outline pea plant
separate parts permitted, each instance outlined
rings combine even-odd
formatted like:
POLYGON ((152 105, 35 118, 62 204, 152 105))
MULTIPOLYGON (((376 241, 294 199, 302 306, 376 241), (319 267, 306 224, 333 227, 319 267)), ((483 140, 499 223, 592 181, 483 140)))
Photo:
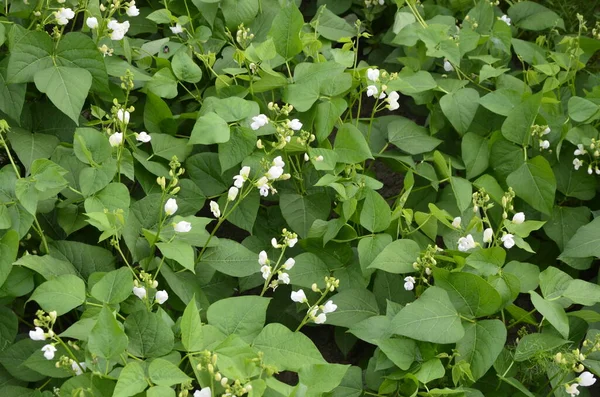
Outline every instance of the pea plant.
POLYGON ((597 278, 600 249, 600 134, 600 70, 596 53, 600 48, 600 25, 589 7, 557 7, 560 2, 420 0, 1 0, 0 31, 0 395, 28 397, 405 396, 594 396, 600 371, 600 289, 597 278))

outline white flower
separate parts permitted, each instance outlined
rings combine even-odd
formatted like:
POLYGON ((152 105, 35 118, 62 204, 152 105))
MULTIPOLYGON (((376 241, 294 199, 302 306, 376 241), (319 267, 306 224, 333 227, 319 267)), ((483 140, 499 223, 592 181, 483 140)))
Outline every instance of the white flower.
POLYGON ((372 85, 369 85, 367 88, 367 89, 366 93, 368 97, 372 97, 378 94, 378 90, 376 86, 372 85))
POLYGON ((463 237, 459 238, 458 243, 458 250, 462 252, 465 252, 471 249, 476 247, 476 245, 473 238, 471 234, 470 234, 465 237, 463 237))
POLYGON ((259 253, 259 257, 258 262, 260 265, 267 265, 269 262, 268 257, 266 251, 265 252, 264 250, 259 253))
POLYGON ((547 140, 540 140, 539 142, 539 146, 541 150, 549 149, 550 145, 550 142, 547 140))
POLYGON ((306 162, 310 160, 310 158, 308 154, 309 153, 304 153, 304 161, 306 161, 306 162))
POLYGON ((591 175, 593 172, 593 170, 591 165, 591 163, 588 167, 587 173, 591 175))
POLYGON ((523 212, 519 212, 515 214, 514 215, 512 219, 512 223, 517 224, 522 224, 525 220, 525 215, 523 212))
POLYGON ((550 133, 551 131, 550 127, 548 127, 544 129, 542 133, 542 135, 546 135, 550 133))
POLYGON ((318 310, 318 306, 314 306, 310 308, 308 313, 310 317, 316 317, 318 310))
POLYGON ((295 238, 287 239, 287 245, 292 248, 293 248, 298 241, 298 239, 296 236, 295 238))
POLYGON ((117 116, 118 120, 126 124, 128 124, 130 120, 130 115, 129 111, 123 110, 124 109, 119 109, 117 113, 117 116))
POLYGON ((297 131, 301 130, 301 129, 303 125, 298 119, 291 119, 293 120, 288 120, 287 124, 288 128, 293 129, 291 130, 297 131))
POLYGON ((145 143, 147 143, 151 141, 151 136, 147 132, 143 131, 137 134, 136 135, 136 140, 145 143))
POLYGON ((378 69, 367 68, 367 78, 372 81, 375 82, 376 82, 379 80, 380 72, 378 69))
POLYGON ((385 0, 378 0, 379 5, 384 5, 385 4, 385 0))
POLYGON ((276 166, 277 167, 282 168, 285 166, 285 162, 283 161, 281 156, 278 156, 274 158, 271 164, 272 166, 276 166))
POLYGON ((387 96, 385 92, 382 91, 378 97, 379 99, 383 99, 387 96))
POLYGON ((428 276, 431 275, 432 271, 428 266, 426 269, 425 267, 425 272, 428 276))
POLYGON ((462 221, 461 217, 455 217, 452 222, 452 226, 455 228, 460 228, 461 226, 461 221, 462 221))
POLYGON ((272 238, 271 243, 272 247, 276 249, 281 248, 281 245, 279 245, 277 240, 276 238, 272 238))
MULTIPOLYGON (((118 41, 123 39, 128 30, 130 26, 129 20, 119 24, 116 20, 111 20, 106 26, 112 31, 110 36, 112 40, 118 41)), ((129 120, 129 117, 127 115, 127 119, 126 124, 129 120)))
POLYGON ((212 393, 210 387, 207 387, 200 390, 196 390, 193 395, 193 397, 212 397, 212 393))
POLYGON ((511 248, 515 245, 514 236, 511 234, 504 234, 506 235, 502 236, 501 240, 505 248, 509 249, 511 248))
POLYGON ((75 15, 74 11, 70 8, 60 8, 59 10, 54 12, 54 15, 56 19, 58 25, 66 25, 69 21, 69 20, 73 19, 75 15))
POLYGON ((446 72, 450 72, 454 71, 454 68, 450 62, 446 59, 444 61, 443 67, 446 72))
POLYGON ((86 25, 91 29, 96 29, 98 26, 98 21, 96 17, 88 17, 86 20, 86 25))
POLYGON ((143 287, 138 287, 134 286, 133 289, 133 294, 136 296, 140 299, 145 299, 146 295, 146 289, 143 287))
POLYGON ((191 231, 192 227, 191 223, 186 221, 181 221, 175 224, 174 225, 174 229, 176 232, 185 233, 191 231))
POLYGON ((587 152, 584 147, 583 144, 579 144, 578 143, 577 148, 574 152, 574 155, 577 156, 582 155, 587 153, 587 152))
POLYGON ((179 23, 175 23, 177 24, 173 27, 170 27, 170 31, 171 30, 173 34, 178 34, 183 33, 183 28, 179 23))
POLYGON ((328 300, 324 306, 323 304, 322 311, 326 314, 331 313, 337 310, 337 305, 332 302, 334 301, 330 300, 329 301, 328 300))
POLYGON ((268 196, 269 190, 268 179, 265 175, 256 182, 256 186, 259 190, 260 195, 266 197, 268 196))
POLYGON ((129 6, 126 10, 126 14, 131 17, 134 17, 139 15, 139 9, 136 7, 135 2, 136 1, 132 0, 129 4, 129 6))
POLYGON ((43 329, 39 327, 35 327, 35 329, 30 331, 29 332, 29 336, 32 340, 37 341, 41 341, 46 339, 46 337, 45 333, 43 329))
POLYGON ((579 169, 584 163, 584 162, 576 158, 573 161, 574 168, 575 170, 579 170, 579 169))
POLYGON ((290 270, 294 267, 295 263, 295 260, 292 258, 288 258, 284 263, 282 267, 286 270, 290 270))
POLYGON ((238 175, 233 176, 234 182, 234 186, 238 188, 242 188, 245 181, 248 179, 250 171, 250 167, 246 166, 242 167, 238 175))
POLYGON ((501 15, 503 16, 499 18, 499 19, 504 22, 509 26, 511 25, 511 19, 506 15, 501 15))
POLYGON ((55 346, 51 344, 47 344, 43 346, 41 350, 42 351, 44 352, 44 357, 48 360, 52 360, 54 357, 57 350, 55 346))
POLYGON ((86 369, 86 365, 85 362, 80 362, 78 363, 74 361, 71 362, 71 367, 77 376, 82 374, 84 369, 86 369))
POLYGON ((270 167, 266 174, 266 177, 271 180, 273 180, 277 179, 281 177, 283 173, 283 168, 275 166, 271 166, 273 167, 270 167))
POLYGON ((306 295, 302 289, 297 290, 299 291, 292 291, 291 293, 291 297, 292 301, 299 303, 303 303, 307 301, 306 295))
POLYGON ((321 324, 325 323, 326 319, 326 315, 325 313, 321 313, 315 317, 313 321, 317 324, 321 324))
POLYGON ((410 291, 414 289, 414 285, 416 282, 415 278, 411 276, 407 276, 409 277, 405 277, 404 282, 405 280, 404 286, 405 290, 410 291))
POLYGON ((290 279, 289 274, 285 273, 280 273, 278 276, 278 281, 282 282, 284 284, 288 284, 290 283, 290 279))
POLYGON ((239 189, 236 187, 234 186, 230 188, 228 192, 228 199, 229 201, 233 201, 236 199, 239 192, 239 189))
POLYGON ((320 162, 324 160, 324 157, 322 155, 318 155, 315 159, 316 162, 320 162))
POLYGON ((577 388, 578 388, 579 384, 575 383, 573 383, 569 385, 565 385, 565 389, 566 393, 570 394, 571 397, 573 397, 579 395, 580 393, 577 388))
POLYGON ((168 199, 164 206, 164 210, 165 214, 169 216, 174 214, 178 209, 178 206, 176 200, 177 199, 171 198, 169 199, 168 199))
POLYGON ((262 272, 262 276, 266 281, 271 274, 271 267, 267 265, 262 265, 264 266, 261 266, 260 271, 262 272))
POLYGON ((253 122, 251 123, 251 127, 253 130, 257 130, 262 127, 266 125, 269 121, 268 117, 264 114, 259 114, 259 115, 252 117, 253 122))
POLYGON ((586 371, 582 373, 581 373, 577 380, 578 381, 580 386, 587 387, 591 386, 592 385, 596 382, 596 378, 590 372, 586 371))
POLYGON ((155 297, 156 302, 161 305, 165 302, 167 301, 168 297, 169 297, 167 292, 165 290, 161 290, 156 292, 155 297))
POLYGON ((493 236, 493 232, 492 228, 486 228, 483 233, 483 242, 488 243, 490 243, 492 240, 493 236))
POLYGON ((219 206, 217 202, 211 200, 209 204, 210 208, 210 210, 215 217, 216 218, 220 218, 221 214, 219 206))
POLYGON ((109 142, 112 147, 116 147, 122 144, 123 140, 123 133, 117 132, 116 132, 109 137, 109 142))
POLYGON ((391 91, 388 96, 387 101, 389 103, 388 107, 390 111, 396 110, 400 107, 398 102, 399 98, 399 94, 395 91, 391 91))

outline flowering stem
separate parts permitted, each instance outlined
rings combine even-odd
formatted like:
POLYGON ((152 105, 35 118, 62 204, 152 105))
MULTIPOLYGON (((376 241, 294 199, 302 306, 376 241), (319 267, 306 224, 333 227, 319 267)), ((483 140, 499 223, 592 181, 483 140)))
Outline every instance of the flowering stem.
POLYGON ((64 347, 67 352, 71 357, 83 373, 85 370, 79 362, 79 361, 70 348, 64 342, 59 336, 55 334, 54 337, 60 344, 60 345, 64 347))
POLYGON ((116 239, 113 239, 113 244, 114 246, 121 256, 124 262, 128 267, 136 280, 140 281, 135 272, 127 260, 125 256, 120 247, 120 245, 118 239, 114 238, 116 239))
POLYGON ((260 294, 261 298, 263 296, 266 291, 267 291, 270 284, 271 279, 272 279, 274 274, 277 272, 279 264, 280 264, 286 250, 287 246, 284 245, 283 247, 280 255, 275 266, 274 266, 273 270, 269 276, 265 281, 263 288, 260 294))
POLYGON ((310 318, 310 309, 313 307, 317 306, 323 301, 327 294, 328 290, 324 290, 326 291, 323 291, 321 296, 313 306, 309 305, 307 301, 306 303, 308 304, 309 308, 309 309, 303 319, 299 325, 294 332, 298 332, 304 325, 308 323, 308 319, 310 318))

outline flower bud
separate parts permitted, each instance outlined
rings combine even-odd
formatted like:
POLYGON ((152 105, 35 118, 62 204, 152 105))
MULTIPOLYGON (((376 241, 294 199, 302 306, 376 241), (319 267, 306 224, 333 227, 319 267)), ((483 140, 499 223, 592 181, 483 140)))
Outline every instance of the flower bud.
POLYGON ((220 382, 222 378, 222 374, 221 376, 220 372, 217 372, 214 377, 214 379, 218 382, 220 382))
POLYGON ((226 387, 228 383, 228 379, 227 377, 223 377, 220 382, 223 387, 226 387))
POLYGON ((319 289, 316 283, 313 283, 311 287, 312 291, 317 292, 318 292, 319 289))
POLYGON ((259 149, 263 149, 264 147, 264 146, 261 139, 258 139, 256 143, 256 147, 259 149))

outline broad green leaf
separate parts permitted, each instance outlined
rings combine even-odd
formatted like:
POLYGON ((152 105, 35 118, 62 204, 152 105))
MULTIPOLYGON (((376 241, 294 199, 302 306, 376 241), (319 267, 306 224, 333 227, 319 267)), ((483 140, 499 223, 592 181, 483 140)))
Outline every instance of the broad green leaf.
POLYGON ((413 264, 419 256, 421 251, 419 246, 415 241, 407 239, 401 239, 393 242, 385 247, 381 252, 372 262, 368 267, 384 270, 384 271, 397 274, 410 273, 414 272, 413 264))
POLYGON ((372 274, 374 270, 368 268, 380 252, 388 245, 392 242, 392 237, 388 234, 377 234, 373 236, 367 236, 360 239, 357 247, 359 262, 364 275, 372 274))
POLYGON ((568 319, 564 310, 558 303, 543 298, 534 291, 530 291, 531 299, 534 306, 555 329, 567 340, 569 336, 569 324, 568 319))
POLYGON ((343 38, 350 38, 356 36, 356 28, 349 23, 344 19, 331 12, 329 4, 327 7, 323 6, 318 10, 316 15, 318 22, 316 29, 319 34, 329 40, 338 41, 343 38))
POLYGON ((293 57, 302 51, 303 44, 300 38, 300 33, 304 23, 303 16, 294 2, 290 2, 279 10, 273 21, 269 34, 272 37, 277 53, 287 60, 293 57))
POLYGON ((31 355, 40 350, 45 343, 38 341, 34 341, 28 338, 25 338, 7 346, 0 354, 0 362, 10 375, 20 381, 33 382, 39 381, 45 378, 45 376, 27 367, 24 363, 31 355))
POLYGON ((4 112, 7 116, 19 123, 24 104, 27 87, 26 83, 14 84, 10 84, 7 79, 7 67, 9 58, 5 58, 4 62, 0 62, 0 111, 4 112))
POLYGON ((405 74, 399 75, 399 78, 388 83, 388 89, 398 91, 406 95, 411 95, 421 93, 437 87, 437 84, 429 72, 421 70, 413 74, 405 74))
POLYGON ((502 126, 502 133, 504 137, 510 141, 519 145, 525 145, 530 141, 531 133, 531 126, 535 120, 541 103, 541 93, 530 96, 519 105, 514 107, 509 113, 502 126))
POLYGON ((348 106, 347 102, 341 98, 334 98, 330 100, 325 100, 319 103, 316 108, 316 113, 314 126, 315 130, 316 139, 320 142, 328 138, 337 122, 348 106))
POLYGON ((568 341, 553 335, 549 334, 532 333, 524 336, 518 343, 515 353, 514 358, 516 362, 524 361, 542 352, 552 350, 568 343, 568 341))
POLYGON ((321 395, 332 390, 340 384, 350 365, 332 364, 314 364, 303 366, 298 372, 300 384, 310 386, 310 392, 315 394, 313 395, 321 395))
POLYGON ((58 138, 52 135, 40 134, 32 134, 27 131, 21 129, 13 128, 7 135, 11 144, 12 149, 16 152, 21 162, 25 167, 29 171, 33 162, 37 159, 47 159, 51 157, 56 147, 60 142, 58 138))
POLYGON ((219 244, 215 247, 208 248, 205 252, 200 263, 200 264, 209 265, 219 272, 236 277, 246 277, 258 272, 261 268, 258 264, 258 254, 251 251, 242 245, 232 240, 226 239, 219 239, 219 244))
POLYGON ((13 262, 16 260, 19 248, 19 237, 18 233, 14 230, 8 230, 0 240, 0 287, 4 284, 12 270, 13 262))
POLYGON ((173 57, 171 64, 172 69, 175 76, 180 80, 191 83, 198 83, 202 78, 202 70, 185 51, 178 51, 173 57))
POLYGON ((294 286, 298 286, 306 288, 311 288, 312 284, 316 282, 320 289, 325 287, 324 278, 330 274, 330 271, 326 264, 315 254, 308 252, 304 252, 299 255, 294 257, 295 261, 294 267, 288 271, 291 281, 294 286))
POLYGON ((47 280, 53 279, 59 276, 68 274, 78 276, 79 274, 73 265, 67 261, 57 259, 49 255, 40 256, 34 255, 24 255, 12 265, 17 266, 22 266, 31 269, 39 274, 47 280))
POLYGON ((34 79, 37 89, 46 94, 55 106, 70 118, 78 125, 80 114, 92 83, 92 78, 91 73, 84 69, 59 66, 49 68, 40 71, 35 74, 34 79))
POLYGON ((226 335, 230 335, 234 334, 239 336, 245 341, 250 343, 261 331, 265 323, 267 309, 270 299, 257 296, 239 296, 220 300, 212 304, 209 308, 207 314, 208 323, 215 326, 226 335))
POLYGON ((154 384, 161 386, 172 386, 178 384, 185 383, 191 380, 189 377, 174 364, 167 360, 160 358, 156 358, 149 364, 148 372, 150 379, 154 384))
POLYGON ((177 395, 176 394, 175 390, 169 387, 165 386, 153 386, 147 390, 146 395, 148 397, 174 397, 177 395))
POLYGON ((254 340, 253 345, 256 349, 264 354, 263 360, 265 365, 272 365, 281 370, 297 371, 302 367, 306 365, 317 364, 325 364, 325 361, 319 351, 310 339, 302 333, 297 332, 293 332, 283 325, 278 323, 272 323, 265 326, 261 332, 254 340))
POLYGON ((108 184, 107 186, 92 196, 88 197, 84 202, 84 206, 87 213, 96 212, 102 212, 106 210, 110 211, 123 210, 123 215, 126 220, 129 212, 130 196, 128 187, 121 183, 113 183, 108 184))
POLYGON ((204 342, 202 325, 198 309, 194 298, 189 303, 184 311, 181 321, 181 341, 187 352, 196 352, 202 350, 204 347, 204 342))
MULTIPOLYGON (((260 203, 260 197, 258 189, 254 189, 246 196, 244 200, 240 202, 236 208, 228 215, 227 220, 234 225, 242 229, 252 233, 258 214, 260 203)), ((228 197, 223 196, 219 201, 221 208, 223 208, 228 197)))
POLYGON ((472 179, 485 171, 489 165, 489 140, 482 137, 474 133, 468 132, 463 136, 461 144, 461 151, 467 172, 467 179, 472 179))
POLYGON ((148 81, 147 81, 145 86, 149 91, 162 98, 166 98, 171 99, 176 97, 178 93, 177 88, 177 81, 175 77, 169 68, 162 68, 152 76, 152 78, 148 81))
POLYGON ((188 140, 176 138, 166 134, 153 134, 151 142, 154 156, 155 155, 168 160, 171 160, 173 156, 177 156, 178 161, 184 161, 191 152, 192 151, 192 147, 188 145, 188 140))
POLYGON ((372 316, 352 326, 348 331, 360 339, 372 344, 377 345, 383 340, 390 338, 393 333, 391 329, 391 321, 390 317, 381 315, 382 316, 372 316))
MULTIPOLYGON (((236 97, 219 98, 215 97, 209 97, 204 100, 203 105, 199 113, 199 117, 211 113, 215 113, 228 123, 231 123, 243 120, 256 115, 260 113, 259 105, 256 102, 236 97)), ((254 131, 251 132, 255 135, 254 131)))
POLYGON ((503 266, 506 258, 506 251, 500 247, 491 247, 477 250, 470 254, 466 259, 466 264, 478 270, 481 275, 488 276, 497 274, 502 266, 503 266))
POLYGON ((600 218, 596 218, 589 223, 577 229, 575 233, 568 241, 560 258, 567 257, 577 258, 592 257, 600 257, 600 218))
POLYGON ((430 136, 425 128, 406 118, 400 118, 388 124, 388 138, 390 142, 400 149, 412 155, 429 152, 436 148, 442 141, 434 137, 430 136))
POLYGON ((477 380, 483 376, 492 366, 503 349, 506 342, 507 334, 506 328, 500 320, 493 319, 491 320, 483 320, 472 323, 465 324, 465 336, 457 344, 456 348, 460 355, 460 357, 468 362, 474 379, 477 380))
POLYGON ((513 108, 514 108, 521 103, 521 93, 516 91, 504 88, 502 88, 491 92, 480 98, 480 104, 487 109, 494 113, 504 116, 508 116, 513 108))
POLYGON ((182 266, 190 271, 194 272, 194 250, 192 246, 188 243, 177 240, 167 242, 161 242, 156 244, 156 247, 161 251, 162 255, 177 262, 182 266))
POLYGON ((338 130, 335 138, 334 147, 335 152, 337 153, 339 162, 346 163, 357 163, 362 162, 368 159, 374 159, 368 144, 360 130, 353 125, 348 123, 341 126, 338 130))
POLYGON ((575 279, 568 282, 568 283, 562 295, 572 301, 576 304, 580 304, 586 306, 592 306, 600 301, 600 285, 595 284, 582 280, 575 279))
POLYGON ((10 309, 4 306, 0 306, 0 352, 1 352, 10 346, 14 344, 18 331, 18 318, 16 314, 10 309))
POLYGON ((50 36, 45 32, 33 30, 28 30, 15 23, 9 32, 9 47, 11 56, 9 58, 6 77, 9 84, 34 82, 34 75, 38 72, 52 67, 53 64, 51 56, 53 52, 54 44, 50 36))
POLYGON ((398 367, 403 370, 408 370, 416 358, 417 350, 417 346, 415 341, 411 339, 399 338, 391 338, 378 341, 377 344, 383 353, 398 367))
POLYGON ((508 10, 508 15, 511 19, 512 24, 522 29, 537 31, 555 27, 559 27, 565 30, 564 21, 554 12, 540 4, 529 1, 523 1, 512 5, 508 10))
POLYGON ((426 361, 422 363, 420 369, 415 373, 415 377, 421 382, 425 384, 433 380, 438 379, 443 377, 445 373, 445 369, 440 359, 438 358, 434 358, 426 361))
POLYGON ((176 127, 172 112, 164 100, 150 92, 147 92, 146 101, 144 109, 144 125, 147 132, 152 134, 161 133, 173 133, 176 131, 173 131, 176 127))
POLYGON ((222 170, 228 170, 237 165, 238 165, 253 152, 256 144, 256 136, 251 129, 238 127, 233 129, 227 142, 222 143, 218 145, 219 161, 222 170))
POLYGON ((458 209, 462 214, 472 203, 472 184, 465 179, 458 177, 452 176, 450 179, 451 185, 455 198, 458 209))
POLYGON ((138 394, 144 391, 148 385, 148 380, 146 372, 147 362, 131 361, 124 367, 119 376, 114 392, 114 397, 130 397, 138 394))
POLYGON ((586 99, 579 97, 574 96, 569 99, 568 104, 568 113, 570 118, 577 122, 586 122, 590 119, 599 114, 600 110, 600 106, 586 99))
MULTIPOLYGON (((24 361, 23 365, 43 375, 54 378, 69 378, 73 376, 71 370, 64 367, 57 368, 55 360, 49 360, 45 358, 41 349, 37 349, 24 361)), ((58 344, 56 347, 55 358, 68 355, 66 349, 62 346, 58 344)))
POLYGON ((464 88, 455 92, 449 93, 443 96, 440 100, 440 106, 444 114, 448 119, 454 128, 458 131, 460 135, 464 135, 468 129, 475 116, 475 114, 479 105, 479 95, 477 91, 471 88, 464 88))
POLYGON ((226 25, 231 31, 236 31, 239 25, 243 23, 247 26, 254 20, 258 13, 260 8, 259 4, 259 0, 221 0, 220 6, 224 16, 226 25))
POLYGON ((334 325, 349 328, 353 325, 367 318, 378 315, 379 311, 375 295, 367 289, 345 289, 330 298, 338 307, 336 311, 327 315, 326 324, 334 325))
POLYGON ((52 311, 56 311, 59 316, 64 314, 84 303, 85 299, 85 283, 78 277, 71 274, 65 274, 43 283, 36 288, 29 300, 34 300, 40 305, 42 309, 48 312, 52 311))
POLYGON ((506 273, 512 274, 520 280, 520 293, 526 293, 531 290, 535 290, 539 284, 539 276, 540 272, 539 267, 530 263, 527 263, 515 261, 511 261, 507 263, 503 270, 506 273))
POLYGON ((436 285, 446 290, 451 301, 459 313, 473 317, 485 317, 493 314, 500 310, 502 304, 502 300, 499 293, 486 281, 482 278, 474 274, 463 272, 444 272, 440 271, 435 273, 436 285))
POLYGON ((391 211, 389 205, 381 195, 372 189, 365 189, 365 198, 360 216, 360 224, 368 230, 374 233, 380 232, 385 230, 389 227, 391 220, 391 211))
POLYGON ((111 309, 105 305, 100 312, 96 323, 89 335, 87 347, 90 353, 106 359, 113 359, 118 357, 126 350, 128 343, 128 339, 120 324, 116 319, 111 309))
POLYGON ((596 175, 591 175, 586 172, 582 172, 573 168, 572 157, 566 151, 562 151, 563 156, 561 156, 560 161, 552 166, 553 171, 557 182, 557 190, 568 197, 573 197, 582 200, 590 200, 594 198, 596 194, 597 184, 597 179, 596 175))
POLYGON ((392 329, 394 333, 412 338, 412 339, 443 344, 457 342, 464 337, 465 331, 461 323, 459 315, 453 306, 447 293, 443 289, 434 286, 428 288, 416 301, 405 307, 396 315, 392 321, 392 329))
POLYGON ((554 199, 556 188, 556 181, 553 173, 547 160, 541 156, 537 156, 521 166, 507 177, 507 184, 513 188, 517 196, 521 198, 534 208, 546 214, 551 215, 554 203, 554 199))
POLYGON ((73 140, 73 146, 74 152, 78 159, 85 164, 102 163, 111 157, 112 150, 108 138, 106 135, 95 129, 89 128, 77 128, 73 140))
POLYGON ((284 218, 293 231, 298 234, 301 238, 306 238, 311 227, 315 220, 319 219, 323 220, 327 219, 330 214, 330 198, 324 193, 314 193, 304 196, 293 193, 282 193, 280 196, 280 207, 284 218))
POLYGON ((61 37, 55 52, 56 65, 87 70, 92 75, 92 91, 103 92, 109 92, 109 84, 107 70, 104 62, 105 58, 99 50, 97 45, 91 37, 80 32, 70 32, 61 37))
POLYGON ((218 143, 224 143, 230 140, 230 129, 227 123, 220 116, 215 113, 207 113, 207 114, 200 116, 196 121, 189 140, 189 144, 202 144, 206 145, 218 143))
POLYGON ((85 280, 94 272, 108 272, 115 269, 115 259, 112 253, 108 250, 99 246, 89 245, 75 241, 66 241, 55 241, 49 242, 50 254, 54 257, 69 262, 74 266, 85 280))
POLYGON ((133 284, 133 278, 130 269, 125 267, 105 274, 91 289, 91 295, 98 300, 107 304, 114 304, 122 302, 132 294, 133 284))

